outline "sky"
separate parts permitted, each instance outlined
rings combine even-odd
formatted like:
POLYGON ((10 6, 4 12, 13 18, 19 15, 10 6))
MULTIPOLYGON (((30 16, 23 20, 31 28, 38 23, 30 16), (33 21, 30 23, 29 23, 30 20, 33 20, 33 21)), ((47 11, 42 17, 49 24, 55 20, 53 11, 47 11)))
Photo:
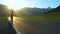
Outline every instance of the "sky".
POLYGON ((45 8, 50 7, 54 8, 60 5, 60 0, 0 0, 0 3, 3 4, 4 4, 10 7, 11 8, 15 8, 15 9, 19 8, 28 7, 32 7, 45 8))

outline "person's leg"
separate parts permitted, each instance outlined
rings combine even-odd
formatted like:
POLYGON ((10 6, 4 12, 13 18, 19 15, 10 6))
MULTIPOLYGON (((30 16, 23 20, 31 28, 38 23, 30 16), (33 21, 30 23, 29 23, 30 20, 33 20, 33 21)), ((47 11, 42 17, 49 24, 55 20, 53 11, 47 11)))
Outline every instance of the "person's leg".
POLYGON ((13 16, 11 16, 11 21, 13 25, 13 16))

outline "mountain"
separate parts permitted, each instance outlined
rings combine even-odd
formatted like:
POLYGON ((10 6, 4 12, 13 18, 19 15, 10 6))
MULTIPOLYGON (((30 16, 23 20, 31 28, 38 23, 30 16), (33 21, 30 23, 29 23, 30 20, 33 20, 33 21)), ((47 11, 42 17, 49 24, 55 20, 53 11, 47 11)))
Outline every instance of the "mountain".
POLYGON ((60 4, 59 6, 49 11, 48 12, 48 13, 55 12, 60 12, 60 4))
POLYGON ((47 7, 49 8, 39 8, 33 7, 35 8, 24 7, 26 8, 22 8, 21 10, 18 10, 18 14, 23 15, 36 15, 40 14, 45 13, 52 9, 53 8, 47 7))
POLYGON ((48 19, 60 19, 60 6, 57 7, 51 10, 46 13, 40 15, 40 17, 42 17, 48 19))

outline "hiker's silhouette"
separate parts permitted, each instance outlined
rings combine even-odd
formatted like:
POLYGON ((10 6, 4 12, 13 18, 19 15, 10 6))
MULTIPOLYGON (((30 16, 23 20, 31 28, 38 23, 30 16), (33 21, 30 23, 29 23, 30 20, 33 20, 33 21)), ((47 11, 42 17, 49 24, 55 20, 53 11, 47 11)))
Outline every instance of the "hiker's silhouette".
POLYGON ((10 11, 11 15, 10 14, 12 25, 13 23, 13 14, 14 10, 11 9, 10 11))

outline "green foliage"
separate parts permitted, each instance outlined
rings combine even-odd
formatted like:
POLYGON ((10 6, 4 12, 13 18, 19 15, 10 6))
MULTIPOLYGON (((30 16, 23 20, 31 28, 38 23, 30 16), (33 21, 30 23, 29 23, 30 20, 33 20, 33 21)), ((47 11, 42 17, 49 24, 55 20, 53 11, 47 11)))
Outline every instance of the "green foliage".
POLYGON ((49 13, 40 15, 40 17, 48 19, 60 19, 60 12, 51 12, 53 13, 49 13))
POLYGON ((9 16, 9 8, 7 6, 0 4, 0 16, 5 16, 3 17, 8 16, 9 16))

